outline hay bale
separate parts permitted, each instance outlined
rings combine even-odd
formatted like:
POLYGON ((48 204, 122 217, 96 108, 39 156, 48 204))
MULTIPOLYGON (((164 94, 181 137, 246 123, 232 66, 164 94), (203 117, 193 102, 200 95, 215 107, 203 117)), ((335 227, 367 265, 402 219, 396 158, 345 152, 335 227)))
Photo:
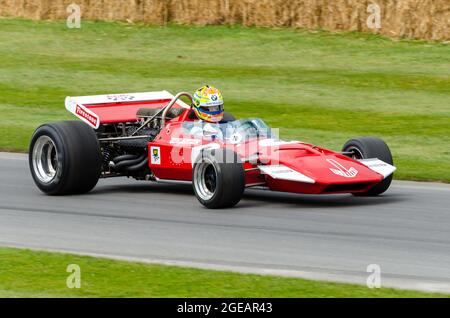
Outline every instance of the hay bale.
POLYGON ((171 22, 200 25, 219 24, 241 24, 245 26, 289 27, 313 29, 326 29, 332 31, 351 31, 374 32, 395 37, 403 37, 446 41, 450 40, 450 1, 446 0, 295 0, 0 0, 0 16, 19 17, 34 19, 66 19, 68 15, 66 11, 67 5, 74 2, 81 6, 83 18, 92 20, 121 21, 131 21, 155 24, 164 24, 171 22), (381 7, 382 29, 368 29, 366 22, 368 17, 367 6, 372 3, 376 3, 381 7))

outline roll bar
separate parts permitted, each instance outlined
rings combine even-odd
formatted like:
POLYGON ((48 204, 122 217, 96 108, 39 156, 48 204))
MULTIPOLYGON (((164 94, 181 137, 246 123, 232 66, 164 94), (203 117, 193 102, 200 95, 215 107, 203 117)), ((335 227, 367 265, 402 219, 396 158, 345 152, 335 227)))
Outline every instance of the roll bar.
POLYGON ((193 102, 193 98, 191 94, 187 92, 179 92, 169 103, 164 109, 164 110, 162 114, 161 124, 161 128, 163 128, 165 125, 166 120, 166 116, 168 112, 179 98, 183 96, 186 97, 188 97, 190 99, 191 103, 193 102))
POLYGON ((137 129, 131 134, 132 138, 136 133, 142 129, 155 118, 161 114, 162 113, 161 125, 161 129, 165 126, 166 116, 168 112, 179 98, 183 96, 188 97, 192 103, 193 99, 191 94, 186 92, 181 92, 174 96, 173 98, 169 103, 168 105, 161 109, 155 114, 149 118, 145 120, 145 122, 137 129))

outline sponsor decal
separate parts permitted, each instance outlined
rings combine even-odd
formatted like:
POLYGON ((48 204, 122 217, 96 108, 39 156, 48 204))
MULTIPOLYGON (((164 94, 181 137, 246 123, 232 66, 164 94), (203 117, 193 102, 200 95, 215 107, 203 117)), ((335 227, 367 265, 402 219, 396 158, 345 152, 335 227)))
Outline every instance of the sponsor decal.
POLYGON ((86 120, 92 125, 97 128, 98 118, 90 114, 81 107, 78 105, 76 105, 75 114, 81 117, 86 120))
POLYGON ((170 141, 170 144, 181 145, 197 145, 201 143, 201 141, 200 139, 188 138, 182 138, 172 137, 170 141))
POLYGON ((160 152, 160 147, 151 147, 151 164, 158 165, 162 164, 161 163, 160 152))
POLYGON ((123 94, 114 94, 112 95, 107 95, 107 99, 111 101, 117 102, 126 101, 130 101, 134 100, 135 97, 133 95, 123 94))
POLYGON ((222 102, 218 102, 217 100, 215 101, 201 103, 201 106, 218 106, 222 105, 222 102))
POLYGON ((376 163, 370 164, 370 163, 366 165, 369 167, 387 167, 388 165, 389 164, 383 163, 376 163))
POLYGON ((270 138, 268 139, 263 139, 259 141, 259 146, 264 147, 277 146, 293 144, 300 143, 297 141, 286 141, 270 138))
POLYGON ((344 177, 348 178, 352 178, 356 176, 358 174, 358 170, 357 170, 353 167, 351 167, 348 169, 335 160, 333 159, 326 159, 330 164, 334 166, 334 168, 328 168, 335 174, 344 177))
POLYGON ((295 171, 291 169, 290 169, 273 169, 272 172, 275 173, 291 173, 295 171))

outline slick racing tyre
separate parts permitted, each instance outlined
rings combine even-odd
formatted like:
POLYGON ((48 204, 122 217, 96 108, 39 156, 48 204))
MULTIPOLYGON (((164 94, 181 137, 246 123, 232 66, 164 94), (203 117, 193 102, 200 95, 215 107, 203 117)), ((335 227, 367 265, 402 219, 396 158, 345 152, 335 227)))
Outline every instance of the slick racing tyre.
POLYGON ((195 194, 200 203, 206 207, 212 209, 228 208, 237 204, 242 198, 245 187, 244 170, 243 165, 238 155, 233 151, 225 149, 204 149, 194 163, 192 180, 195 194))
POLYGON ((29 149, 29 165, 34 181, 40 190, 47 194, 52 195, 79 194, 89 192, 98 182, 101 172, 101 155, 98 141, 94 130, 86 124, 80 121, 65 121, 42 125, 36 129, 32 137, 29 149))
MULTIPOLYGON (((342 151, 349 154, 350 157, 357 160, 358 159, 377 158, 389 164, 393 165, 393 160, 391 152, 389 148, 386 143, 382 140, 378 138, 370 137, 362 137, 347 141, 343 147, 342 151)), ((391 174, 378 184, 371 188, 369 191, 360 193, 354 193, 355 196, 375 196, 380 194, 386 191, 389 187, 393 178, 393 174, 391 174)))

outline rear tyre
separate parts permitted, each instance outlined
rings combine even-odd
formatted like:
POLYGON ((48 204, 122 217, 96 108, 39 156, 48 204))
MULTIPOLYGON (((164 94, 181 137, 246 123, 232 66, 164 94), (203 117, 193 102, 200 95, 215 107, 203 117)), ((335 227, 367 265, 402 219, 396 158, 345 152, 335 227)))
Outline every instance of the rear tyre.
POLYGON ((241 200, 245 188, 244 169, 239 157, 235 152, 225 149, 204 149, 196 161, 193 168, 193 174, 192 178, 194 191, 197 198, 201 204, 208 208, 213 209, 228 208, 234 206, 241 200))
POLYGON ((93 129, 86 124, 80 121, 64 121, 42 125, 36 129, 32 137, 29 149, 29 165, 33 179, 39 189, 45 193, 51 195, 79 194, 88 192, 95 187, 99 179, 101 172, 101 155, 98 140, 93 129))
MULTIPOLYGON (((348 153, 350 157, 354 159, 358 159, 377 158, 389 164, 393 165, 393 160, 391 152, 389 148, 386 143, 382 140, 378 138, 372 137, 362 137, 347 141, 343 147, 342 151, 348 153)), ((393 178, 393 173, 378 184, 371 188, 369 191, 360 193, 354 193, 355 196, 375 196, 385 192, 389 187, 391 183, 393 178)))

